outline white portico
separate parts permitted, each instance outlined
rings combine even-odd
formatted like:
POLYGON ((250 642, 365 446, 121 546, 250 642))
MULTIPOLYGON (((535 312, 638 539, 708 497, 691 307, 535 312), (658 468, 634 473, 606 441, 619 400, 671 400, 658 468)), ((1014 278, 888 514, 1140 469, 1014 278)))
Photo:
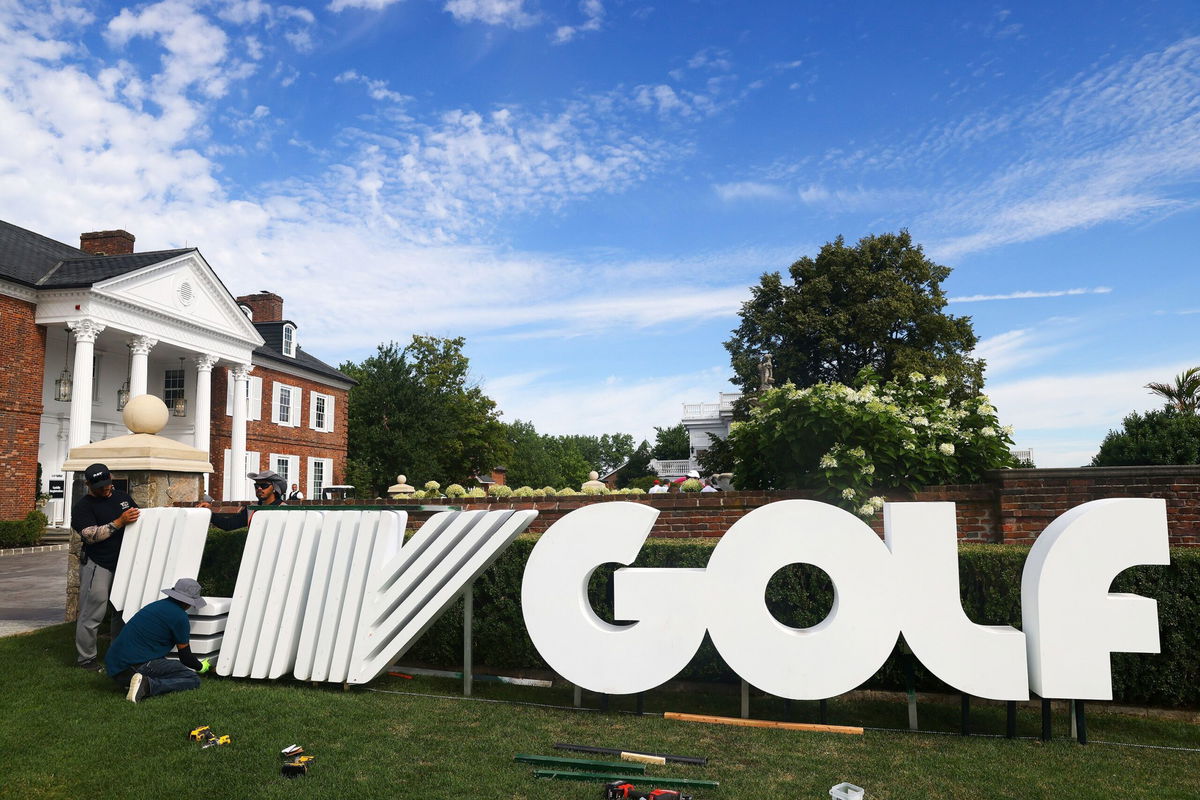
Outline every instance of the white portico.
MULTIPOLYGON (((116 256, 99 262, 64 262, 60 272, 48 275, 37 291, 36 324, 45 329, 45 365, 39 445, 44 487, 60 473, 70 448, 127 434, 119 407, 120 401, 143 394, 159 395, 173 411, 162 435, 205 451, 209 449, 212 401, 211 379, 214 368, 229 368, 234 383, 232 463, 245 464, 248 385, 252 353, 264 341, 197 249, 116 256), (65 375, 71 385, 67 392, 60 380, 65 375)), ((71 475, 65 475, 66 498, 47 507, 52 523, 69 525, 71 475)))

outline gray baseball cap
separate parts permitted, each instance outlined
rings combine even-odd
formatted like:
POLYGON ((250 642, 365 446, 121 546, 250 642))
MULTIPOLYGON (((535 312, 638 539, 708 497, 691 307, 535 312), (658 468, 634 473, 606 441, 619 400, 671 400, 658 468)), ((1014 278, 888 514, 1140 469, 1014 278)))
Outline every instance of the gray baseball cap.
POLYGON ((196 580, 188 578, 180 578, 173 587, 161 591, 169 597, 182 601, 198 609, 203 608, 207 603, 201 595, 201 586, 196 580))

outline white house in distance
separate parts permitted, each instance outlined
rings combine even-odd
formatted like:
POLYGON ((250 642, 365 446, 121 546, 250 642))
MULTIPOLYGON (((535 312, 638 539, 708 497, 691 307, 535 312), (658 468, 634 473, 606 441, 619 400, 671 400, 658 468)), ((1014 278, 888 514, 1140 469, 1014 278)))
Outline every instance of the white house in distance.
POLYGON ((682 423, 689 434, 689 458, 677 460, 652 460, 650 466, 663 478, 674 478, 684 476, 690 471, 700 471, 698 459, 710 446, 711 437, 724 440, 728 435, 733 416, 733 405, 741 397, 741 393, 719 393, 717 403, 683 403, 682 423))

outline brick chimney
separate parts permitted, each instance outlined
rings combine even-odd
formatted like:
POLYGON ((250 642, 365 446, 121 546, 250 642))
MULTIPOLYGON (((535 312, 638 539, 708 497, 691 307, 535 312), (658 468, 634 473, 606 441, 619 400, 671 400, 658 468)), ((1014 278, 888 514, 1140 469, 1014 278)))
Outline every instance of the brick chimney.
POLYGON ((247 307, 251 310, 252 322, 274 322, 283 320, 283 297, 265 290, 258 293, 235 298, 238 303, 247 307))
POLYGON ((118 255, 133 254, 135 237, 127 231, 121 230, 88 232, 80 234, 80 249, 90 254, 97 255, 118 255))
POLYGON ((492 468, 490 477, 495 484, 502 486, 506 485, 507 475, 507 471, 506 467, 501 466, 492 468))

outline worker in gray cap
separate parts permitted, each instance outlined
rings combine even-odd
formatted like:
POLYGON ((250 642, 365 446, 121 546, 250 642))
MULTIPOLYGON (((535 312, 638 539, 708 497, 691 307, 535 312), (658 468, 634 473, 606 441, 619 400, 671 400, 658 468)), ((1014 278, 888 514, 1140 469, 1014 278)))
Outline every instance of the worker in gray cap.
POLYGON ((149 696, 198 688, 200 681, 198 676, 211 670, 210 661, 196 658, 190 647, 190 622, 187 612, 188 607, 202 608, 207 604, 201 593, 201 585, 195 579, 181 578, 170 588, 161 590, 166 597, 147 605, 137 612, 125 626, 106 654, 106 672, 120 687, 127 690, 127 699, 135 703, 149 696), (173 648, 178 650, 178 661, 166 658, 173 648))
MULTIPOLYGON (((72 526, 81 536, 79 607, 76 630, 76 666, 98 672, 97 647, 98 630, 108 608, 113 577, 119 558, 125 527, 137 521, 140 510, 129 494, 114 488, 111 474, 106 464, 96 463, 86 468, 83 475, 89 491, 72 507, 72 526)), ((113 609, 110 632, 115 637, 120 631, 120 615, 113 609)))
MULTIPOLYGON (((233 513, 213 513, 209 524, 224 530, 234 530, 247 527, 254 512, 269 507, 285 505, 284 498, 287 486, 286 480, 274 471, 267 470, 260 472, 253 472, 246 474, 254 483, 254 489, 257 501, 256 505, 243 508, 233 513)), ((203 501, 197 507, 211 508, 211 502, 203 501)))

